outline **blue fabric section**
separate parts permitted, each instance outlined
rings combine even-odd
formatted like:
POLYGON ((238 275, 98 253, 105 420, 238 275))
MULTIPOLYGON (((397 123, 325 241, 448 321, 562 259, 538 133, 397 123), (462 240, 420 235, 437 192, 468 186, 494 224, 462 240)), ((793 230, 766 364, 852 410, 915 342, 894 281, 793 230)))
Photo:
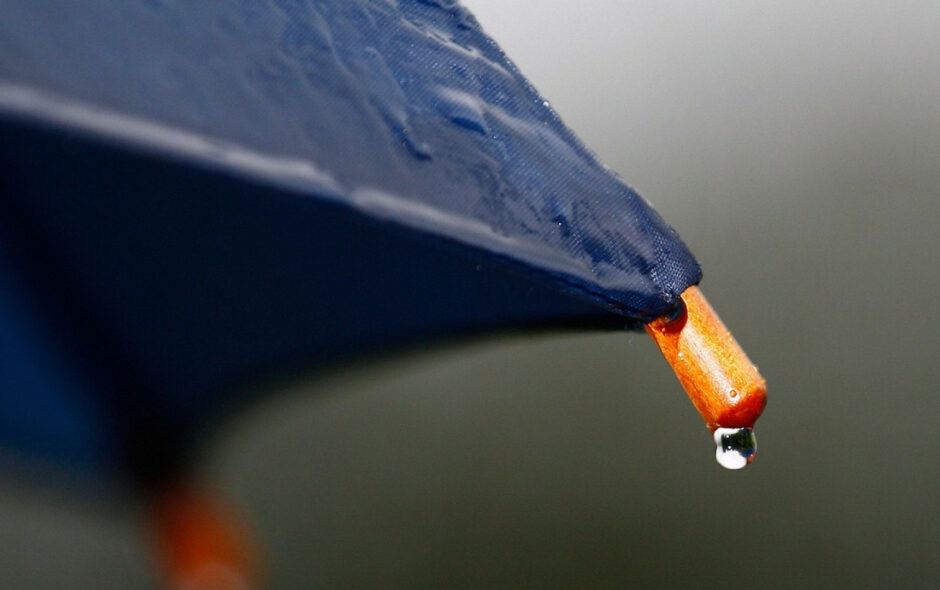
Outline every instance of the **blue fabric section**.
MULTIPOLYGON (((69 123, 192 157, 178 142, 161 142, 160 130, 183 130, 222 151, 239 147, 271 160, 307 163, 316 172, 312 192, 408 226, 443 236, 517 260, 565 285, 615 306, 626 315, 648 320, 666 310, 682 290, 699 279, 699 267, 676 235, 642 199, 604 168, 577 140, 463 8, 450 2, 336 0, 224 1, 18 2, 0 1, 0 80, 60 98, 72 107, 69 123), (158 126, 144 129, 123 119, 107 120, 106 113, 115 113, 158 126), (81 108, 94 110, 95 120, 81 108)), ((260 172, 223 155, 215 158, 244 173, 260 172)), ((268 177, 286 176, 267 166, 268 177)))
POLYGON ((252 383, 445 337, 514 327, 627 326, 631 320, 533 278, 526 268, 456 242, 366 217, 331 200, 307 198, 197 166, 182 164, 27 124, 0 121, 0 211, 0 242, 7 241, 17 253, 13 276, 24 275, 33 288, 28 297, 57 327, 52 344, 71 352, 82 382, 116 418, 117 439, 123 441, 128 459, 146 462, 131 469, 148 469, 174 462, 214 416, 234 408, 252 383))
POLYGON ((450 335, 519 326, 583 325, 632 326, 668 311, 682 291, 700 279, 699 267, 680 240, 647 203, 594 159, 458 3, 439 1, 232 1, 0 2, 0 244, 12 256, 0 279, 23 287, 30 308, 57 328, 29 341, 30 324, 15 324, 24 306, 0 296, 0 320, 12 336, 1 343, 29 357, 1 381, 0 439, 53 455, 74 447, 74 459, 96 462, 102 445, 119 446, 127 468, 143 479, 171 468, 206 423, 253 381, 450 335), (7 430, 3 426, 22 412, 38 423, 53 405, 43 426, 7 430))

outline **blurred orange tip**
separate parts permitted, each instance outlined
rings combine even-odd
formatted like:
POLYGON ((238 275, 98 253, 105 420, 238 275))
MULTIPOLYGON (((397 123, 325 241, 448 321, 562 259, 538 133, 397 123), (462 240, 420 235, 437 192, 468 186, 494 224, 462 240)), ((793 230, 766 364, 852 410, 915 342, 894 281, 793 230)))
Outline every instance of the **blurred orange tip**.
POLYGON ((256 555, 244 525, 234 512, 226 507, 215 496, 184 486, 171 488, 159 494, 153 507, 152 520, 160 551, 163 574, 167 588, 174 590, 251 590, 258 587, 258 571, 256 555))

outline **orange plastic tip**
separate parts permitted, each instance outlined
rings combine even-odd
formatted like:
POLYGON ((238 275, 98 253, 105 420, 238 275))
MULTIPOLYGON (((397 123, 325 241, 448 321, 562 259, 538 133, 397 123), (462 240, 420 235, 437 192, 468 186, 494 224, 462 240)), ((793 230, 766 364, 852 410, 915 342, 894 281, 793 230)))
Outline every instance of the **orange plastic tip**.
POLYGON ((241 522, 232 511, 227 509, 212 495, 184 486, 169 488, 157 496, 152 515, 152 519, 161 555, 164 578, 168 588, 194 590, 247 590, 258 587, 258 571, 255 553, 241 522))
POLYGON ((692 286, 681 295, 686 309, 672 320, 665 316, 647 324, 646 331, 651 336, 674 371, 686 392, 710 429, 751 427, 761 414, 766 404, 766 383, 697 287, 692 286))

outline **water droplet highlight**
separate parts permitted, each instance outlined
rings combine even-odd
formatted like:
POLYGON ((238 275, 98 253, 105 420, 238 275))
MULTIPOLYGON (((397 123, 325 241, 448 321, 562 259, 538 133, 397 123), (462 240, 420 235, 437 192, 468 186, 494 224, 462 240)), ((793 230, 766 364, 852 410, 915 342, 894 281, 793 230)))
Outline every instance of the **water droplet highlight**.
POLYGON ((713 435, 716 446, 716 460, 722 466, 728 469, 736 470, 745 467, 753 460, 756 453, 756 439, 752 428, 748 427, 740 428, 717 428, 713 435))

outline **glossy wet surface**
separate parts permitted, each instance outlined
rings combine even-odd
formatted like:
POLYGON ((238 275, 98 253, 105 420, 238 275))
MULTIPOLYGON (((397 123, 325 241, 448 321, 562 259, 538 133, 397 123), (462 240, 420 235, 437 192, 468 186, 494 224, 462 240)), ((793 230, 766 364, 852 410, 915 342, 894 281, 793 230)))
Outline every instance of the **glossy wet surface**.
POLYGON ((411 0, 393 3, 344 0, 309 2, 203 2, 196 5, 167 0, 137 0, 109 4, 70 2, 43 4, 6 1, 0 33, 0 110, 45 120, 174 158, 193 161, 346 205, 372 216, 461 242, 519 262, 575 291, 650 320, 671 305, 677 295, 700 277, 699 268, 681 241, 644 200, 592 156, 459 4, 411 0))

